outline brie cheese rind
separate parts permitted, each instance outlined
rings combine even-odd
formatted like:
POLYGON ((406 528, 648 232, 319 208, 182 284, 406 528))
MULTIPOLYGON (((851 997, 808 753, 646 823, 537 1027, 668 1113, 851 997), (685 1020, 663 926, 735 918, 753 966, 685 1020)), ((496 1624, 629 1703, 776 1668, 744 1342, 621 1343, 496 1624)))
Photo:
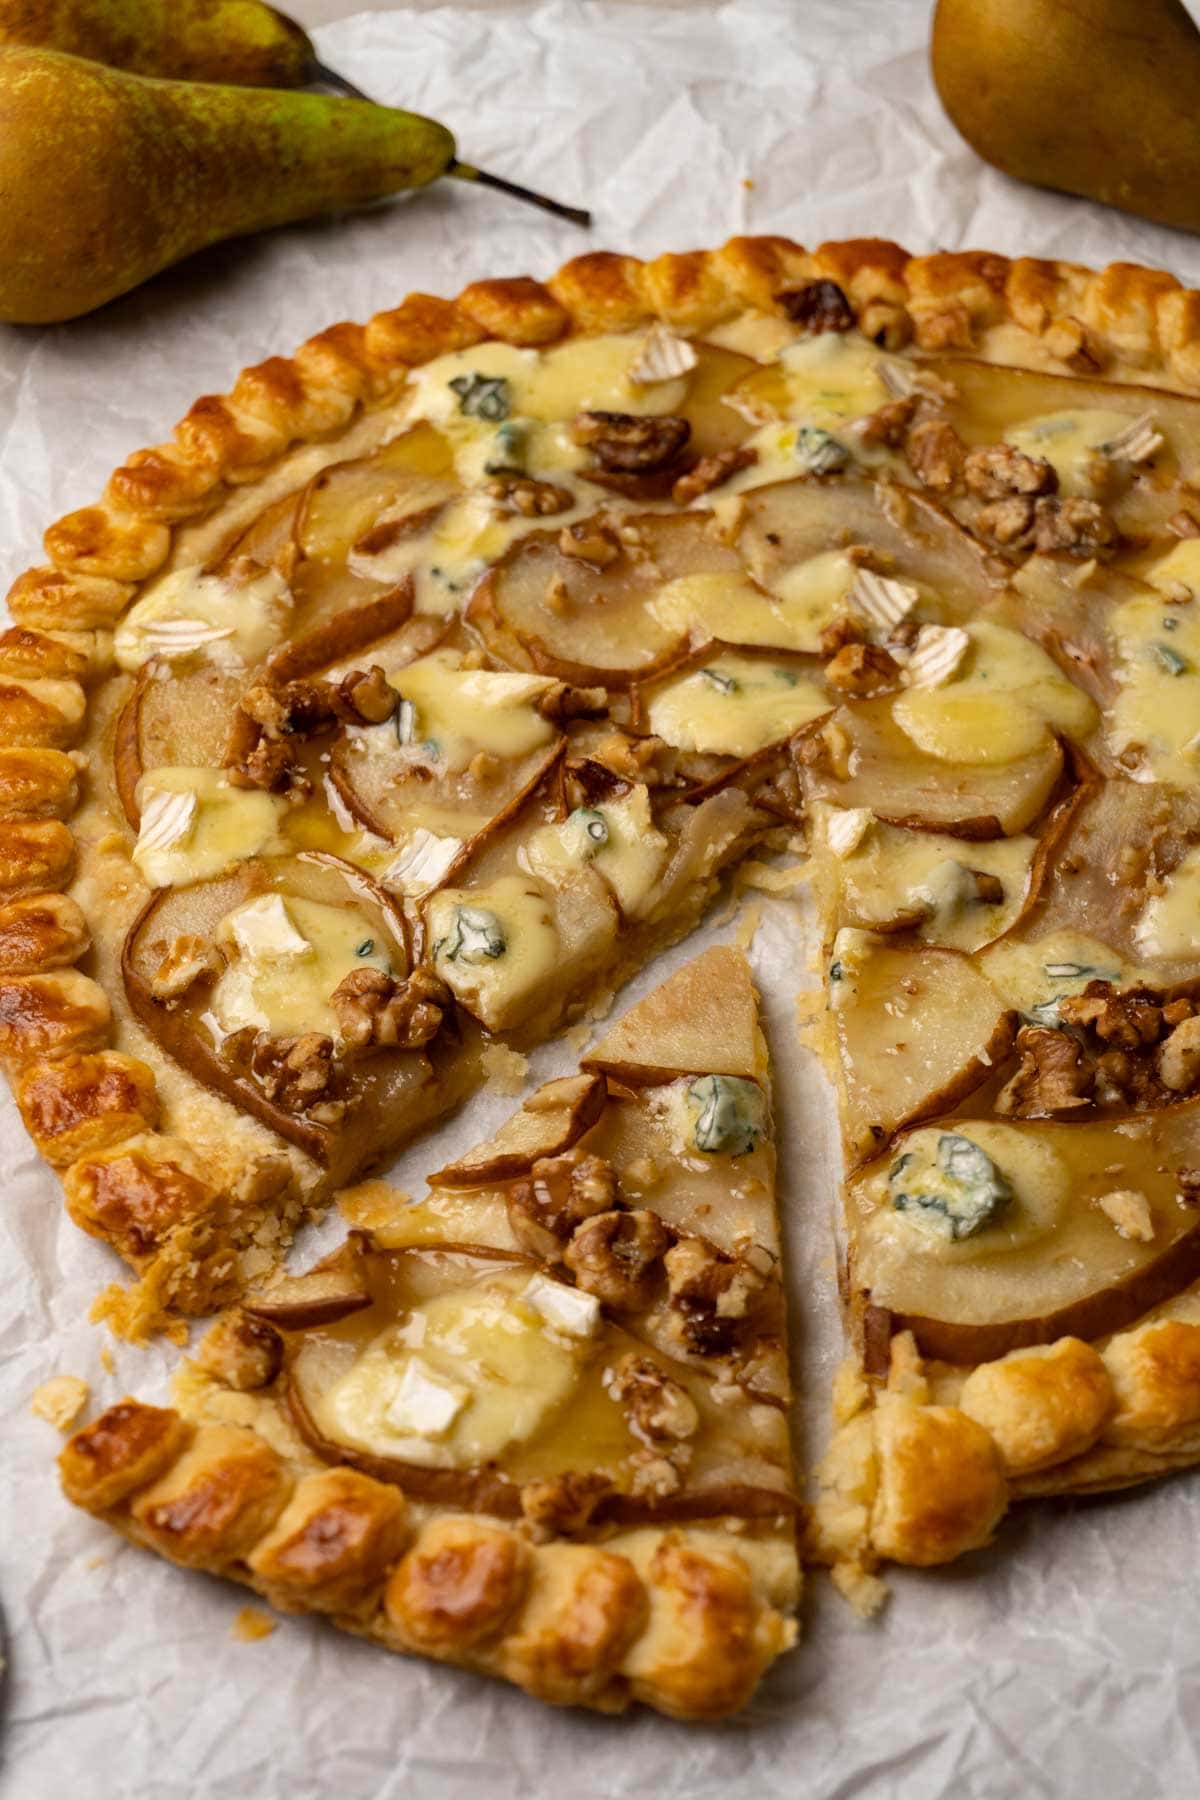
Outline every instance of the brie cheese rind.
MULTIPOLYGON (((1159 273, 938 255, 867 241, 808 252, 781 240, 734 239, 722 252, 666 258, 580 258, 546 285, 475 283, 455 304, 415 297, 361 330, 347 326, 207 402, 45 537, 51 565, 22 575, 9 599, 17 626, 0 640, 0 1041, 24 1120, 62 1172, 70 1213, 138 1278, 102 1315, 128 1336, 206 1313, 256 1286, 335 1189, 469 1095, 500 1062, 557 1032, 700 919, 724 871, 804 833, 826 967, 823 1045, 838 1088, 847 1168, 845 1287, 852 1359, 811 1543, 863 1606, 877 1602, 879 1560, 943 1562, 988 1539, 1010 1500, 1039 1491, 1095 1491, 1200 1460, 1199 568, 1189 496, 1200 476, 1191 298, 1159 273)), ((706 1396, 752 1392, 745 1493, 774 1490, 781 1319, 739 1310, 779 1282, 770 1182, 746 1174, 763 1153, 758 1055, 700 981, 636 1045, 613 1030, 588 1063, 477 1151, 470 1180, 436 1178, 418 1243, 363 1250, 351 1298, 343 1270, 254 1301, 260 1325, 327 1337, 260 1381, 289 1384, 268 1441, 287 1464, 263 1482, 282 1508, 305 1457, 326 1458, 314 1494, 386 1491, 364 1503, 387 1557, 409 1541, 399 1494, 495 1461, 487 1530, 439 1513, 429 1528, 519 1569, 541 1620, 576 1552, 593 1474, 615 1510, 644 1503, 616 1435, 576 1496, 577 1542, 532 1494, 519 1545, 500 1502, 537 1488, 523 1458, 590 1392, 599 1418, 637 1392, 618 1372, 592 1380, 611 1331, 620 1329, 683 1372, 662 1406, 697 1451, 674 1469, 694 1505, 705 1467, 706 1396), (554 1217, 488 1197, 591 1132, 619 1173, 559 1257, 554 1217), (419 1315, 428 1343, 400 1342, 363 1270, 396 1257, 400 1290, 435 1242, 495 1264, 470 1297, 433 1296, 419 1315), (445 1347, 505 1336, 514 1409, 445 1347), (588 1288, 612 1241, 627 1246, 604 1292, 588 1288)), ((378 1635, 501 1670, 544 1694, 610 1705, 635 1697, 690 1715, 728 1709, 650 1680, 644 1638, 608 1637, 587 1689, 531 1676, 529 1634, 511 1649, 512 1612, 480 1623, 470 1652, 413 1623, 424 1563, 378 1635)), ((161 1499, 118 1513, 122 1527, 161 1547, 160 1510, 259 1452, 224 1438, 169 1475, 190 1427, 146 1421, 161 1499)), ((594 1580, 646 1583, 688 1551, 631 1525, 625 1567, 594 1580)), ((327 1610, 369 1602, 331 1577, 327 1610)))

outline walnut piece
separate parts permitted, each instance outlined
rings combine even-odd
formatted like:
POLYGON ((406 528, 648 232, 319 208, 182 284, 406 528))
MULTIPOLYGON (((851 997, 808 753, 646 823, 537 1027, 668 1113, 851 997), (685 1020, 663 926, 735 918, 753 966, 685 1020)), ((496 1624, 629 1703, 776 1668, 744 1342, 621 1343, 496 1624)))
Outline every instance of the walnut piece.
POLYGON ((1112 1191, 1097 1198, 1096 1204, 1112 1222, 1121 1237, 1140 1242, 1151 1242, 1155 1234, 1153 1221, 1147 1196, 1139 1191, 1123 1189, 1112 1191))
POLYGON ((273 1327, 244 1313, 238 1308, 222 1316, 201 1341, 195 1356, 195 1363, 225 1385, 237 1391, 252 1391, 266 1387, 274 1380, 282 1365, 283 1341, 273 1327))
POLYGON ((1200 1015, 1186 1018, 1175 1024, 1158 1051, 1156 1065, 1159 1078, 1165 1087, 1176 1093, 1190 1093, 1200 1082, 1200 1015))
POLYGON ((294 763, 292 747, 285 740, 262 736, 254 747, 242 760, 227 771, 231 785, 243 788, 258 788, 271 792, 281 793, 286 791, 302 796, 311 791, 311 785, 294 763))
POLYGON ((628 1211, 613 1210, 596 1214, 578 1226, 563 1254, 563 1260, 573 1272, 577 1285, 616 1310, 635 1310, 648 1305, 661 1276, 661 1262, 674 1237, 656 1213, 638 1209, 628 1211))
POLYGON ((551 483, 518 476, 497 478, 484 483, 484 491, 503 511, 529 518, 552 516, 570 509, 574 502, 570 491, 551 483))
POLYGON ((684 1349, 701 1355, 724 1354, 731 1351, 764 1286, 764 1276, 745 1259, 727 1256, 699 1238, 690 1237, 679 1240, 664 1256, 673 1333, 684 1349))
POLYGON ((693 468, 678 478, 672 488, 672 497, 677 504, 685 506, 725 483, 743 469, 754 465, 758 459, 758 452, 750 446, 726 450, 702 457, 693 468))
POLYGON ((1003 549, 1017 550, 1031 548, 1035 540, 1036 526, 1035 502, 1027 496, 1014 496, 985 504, 975 516, 973 526, 975 533, 1003 549))
POLYGON ((855 432, 860 442, 867 446, 881 445, 895 449, 903 443, 922 398, 916 391, 892 400, 857 422, 855 432))
POLYGON ((690 439, 691 426, 687 420, 675 415, 642 416, 603 411, 584 411, 577 415, 572 428, 572 437, 577 444, 590 450, 599 468, 608 473, 645 474, 664 468, 675 460, 690 439))
POLYGON ((1059 1017, 1064 1023, 1091 1029, 1103 1043, 1126 1049, 1136 1049, 1157 1043, 1162 1035, 1163 1011, 1160 997, 1150 989, 1135 987, 1118 992, 1106 981, 1094 980, 1089 982, 1081 995, 1064 997, 1058 1004, 1059 1017))
POLYGON ((968 491, 978 499, 991 502, 1014 496, 1038 496, 1054 494, 1058 487, 1058 477, 1053 465, 1045 459, 1030 456, 1004 443, 974 449, 968 453, 963 464, 963 476, 968 491))
POLYGON ((808 333, 814 335, 830 332, 845 332, 855 328, 855 313, 843 289, 831 279, 821 278, 778 292, 775 297, 788 319, 802 327, 808 333))
POLYGON ((220 1052, 236 1074, 251 1077, 260 1085, 267 1099, 289 1113, 306 1115, 318 1124, 337 1124, 345 1112, 344 1103, 334 1097, 333 1039, 317 1032, 277 1038, 248 1026, 230 1035, 223 1042, 220 1052))
POLYGON ((922 485, 937 493, 947 494, 953 492, 960 482, 966 449, 965 444, 955 429, 945 419, 931 418, 915 425, 905 439, 905 456, 913 472, 922 485))
POLYGON ((565 724, 574 719, 603 717, 608 709, 608 695, 604 687, 577 687, 564 682, 558 682, 535 702, 535 710, 544 718, 554 724, 565 724))
POLYGON ((1090 1102, 1094 1077, 1083 1061, 1083 1047, 1070 1034, 1048 1027, 1024 1027, 1017 1036, 1016 1046, 1022 1060, 1018 1069, 996 1098, 995 1111, 1002 1115, 1026 1118, 1051 1116, 1057 1113, 1072 1111, 1090 1102))
POLYGON ((1035 547, 1039 553, 1063 552, 1087 558, 1113 552, 1120 542, 1120 533, 1113 518, 1095 501, 1078 497, 1069 497, 1061 500, 1044 498, 1035 502, 1035 547))
POLYGON ((380 1048, 417 1049, 429 1042, 440 1029, 452 996, 446 984, 428 969, 418 968, 402 982, 375 967, 352 970, 333 991, 330 1002, 346 1044, 356 1049, 380 1048))
POLYGON ((578 1149, 555 1157, 541 1158, 533 1164, 528 1175, 512 1181, 506 1199, 507 1215, 515 1237, 523 1249, 545 1260, 560 1260, 564 1245, 587 1219, 616 1210, 621 1202, 616 1172, 606 1160, 578 1149))
POLYGON ((605 1385, 607 1392, 626 1412, 632 1433, 652 1448, 689 1439, 699 1428, 699 1413, 690 1395, 651 1358, 631 1352, 625 1355, 607 1375, 605 1385))
POLYGON ((215 945, 195 934, 180 934, 170 944, 151 978, 150 987, 154 998, 169 1005, 183 997, 197 982, 217 979, 225 967, 225 957, 215 945))
POLYGON ((558 539, 558 548, 561 554, 569 558, 583 561, 596 568, 608 567, 625 553, 616 531, 610 526, 594 519, 577 522, 561 529, 558 539))
POLYGON ((901 669, 886 648, 870 644, 846 643, 825 666, 824 675, 827 682, 840 691, 859 696, 873 695, 898 684, 901 669))
POLYGON ((535 1541, 542 1541, 553 1536, 567 1536, 584 1531, 590 1524, 597 1505, 613 1488, 609 1477, 601 1473, 567 1472, 556 1477, 526 1482, 521 1489, 521 1506, 524 1517, 534 1529, 535 1541))

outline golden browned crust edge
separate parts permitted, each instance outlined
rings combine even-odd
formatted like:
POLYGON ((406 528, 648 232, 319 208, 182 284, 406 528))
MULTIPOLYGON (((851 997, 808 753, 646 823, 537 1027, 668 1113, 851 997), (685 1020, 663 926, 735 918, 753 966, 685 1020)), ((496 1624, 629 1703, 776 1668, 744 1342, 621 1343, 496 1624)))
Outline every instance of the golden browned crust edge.
POLYGON ((601 1542, 538 1541, 509 1523, 469 1514, 419 1515, 396 1487, 340 1465, 309 1470, 293 1464, 249 1425, 193 1424, 176 1412, 126 1398, 71 1437, 59 1460, 66 1496, 131 1540, 175 1562, 242 1582, 287 1612, 316 1612, 390 1650, 416 1653, 507 1679, 541 1700, 619 1713, 637 1699, 671 1716, 687 1720, 720 1718, 746 1704, 769 1664, 795 1641, 793 1582, 785 1594, 754 1553, 753 1540, 713 1530, 648 1528, 601 1542))

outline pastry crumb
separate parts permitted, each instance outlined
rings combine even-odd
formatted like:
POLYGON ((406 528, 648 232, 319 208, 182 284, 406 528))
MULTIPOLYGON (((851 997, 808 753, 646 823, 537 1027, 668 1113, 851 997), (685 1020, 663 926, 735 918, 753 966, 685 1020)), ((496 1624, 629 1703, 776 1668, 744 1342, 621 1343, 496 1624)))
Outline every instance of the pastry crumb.
POLYGON ((69 1431, 88 1403, 90 1392, 89 1384, 81 1378, 70 1375, 59 1375, 40 1384, 31 1397, 30 1408, 34 1415, 53 1425, 61 1432, 69 1431))
POLYGON ((341 1191, 336 1198, 336 1205, 343 1218, 351 1225, 366 1230, 382 1230, 395 1223, 399 1216, 411 1202, 411 1197, 405 1190, 396 1188, 381 1180, 370 1180, 341 1191))
POLYGON ((592 1038, 592 1028, 589 1021, 581 1021, 571 1027, 563 1034, 564 1040, 575 1054, 580 1054, 592 1038))
POLYGON ((810 865, 807 861, 780 867, 757 860, 752 860, 741 865, 734 878, 740 889, 753 888, 771 894, 786 894, 809 877, 810 865))
POLYGON ((889 1598, 889 1588, 884 1580, 856 1563, 835 1563, 831 1570, 831 1578, 835 1587, 858 1617, 865 1620, 876 1616, 889 1598))
POLYGON ((252 1606, 248 1606, 241 1609, 234 1618, 231 1629, 231 1635, 236 1641, 249 1643, 259 1641, 269 1636, 275 1631, 277 1622, 271 1616, 252 1606))
POLYGON ((520 1093, 525 1085, 528 1069, 528 1059, 519 1052, 499 1043, 491 1043, 484 1049, 481 1060, 486 1077, 488 1090, 501 1095, 514 1096, 520 1093))
POLYGON ((755 903, 744 908, 733 938, 734 945, 745 953, 750 951, 761 920, 761 907, 755 903))

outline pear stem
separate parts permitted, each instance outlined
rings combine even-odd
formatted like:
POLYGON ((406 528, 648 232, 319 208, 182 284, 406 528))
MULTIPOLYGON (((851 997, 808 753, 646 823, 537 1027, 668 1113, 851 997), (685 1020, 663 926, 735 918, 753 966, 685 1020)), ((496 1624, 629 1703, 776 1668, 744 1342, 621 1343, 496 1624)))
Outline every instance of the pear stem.
POLYGON ((587 228, 592 225, 592 216, 589 210, 568 205, 470 165, 454 160, 448 166, 446 173, 459 179, 476 182, 538 207, 555 216, 587 228))
POLYGON ((347 97, 362 100, 369 100, 369 96, 345 77, 315 59, 309 66, 308 73, 310 81, 324 85, 347 97))

